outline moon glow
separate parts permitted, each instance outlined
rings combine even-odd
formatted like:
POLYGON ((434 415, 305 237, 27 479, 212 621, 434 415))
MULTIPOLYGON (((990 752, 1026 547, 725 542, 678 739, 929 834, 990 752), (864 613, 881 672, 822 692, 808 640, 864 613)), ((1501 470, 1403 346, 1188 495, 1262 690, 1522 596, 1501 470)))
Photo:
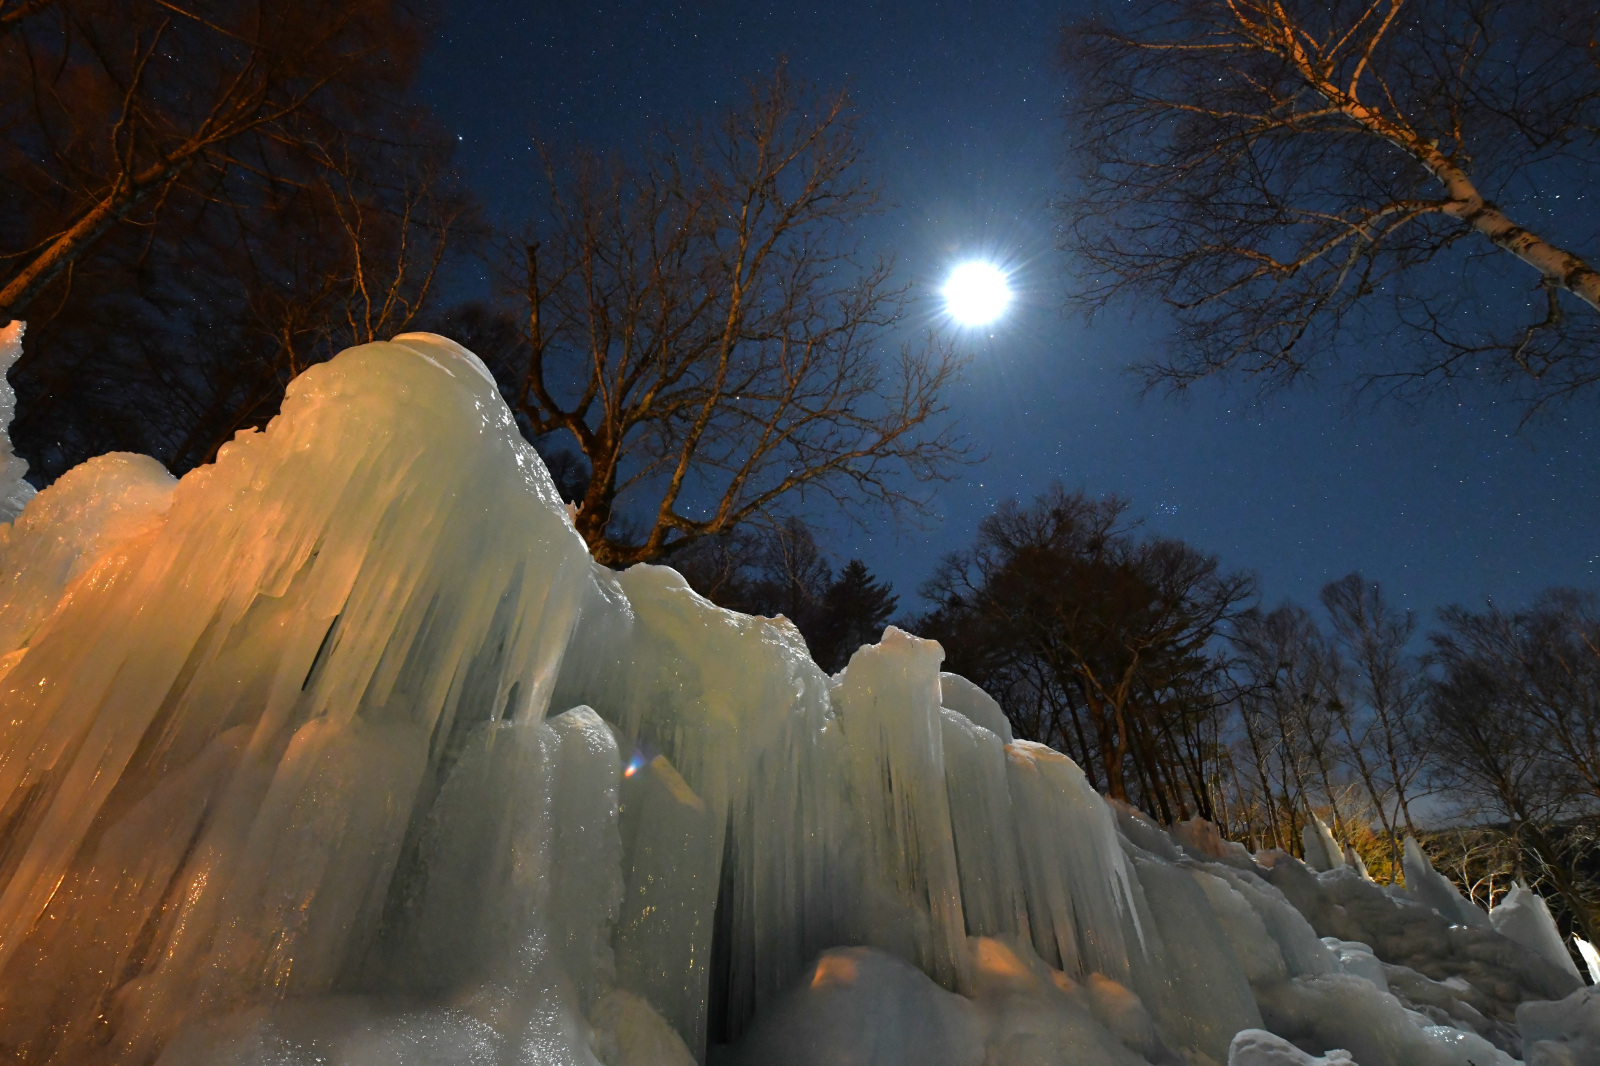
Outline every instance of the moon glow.
POLYGON ((1011 301, 1012 295, 1005 273, 992 263, 980 260, 972 260, 960 264, 952 271, 942 291, 948 313, 959 323, 966 326, 980 326, 989 324, 999 318, 1011 301))

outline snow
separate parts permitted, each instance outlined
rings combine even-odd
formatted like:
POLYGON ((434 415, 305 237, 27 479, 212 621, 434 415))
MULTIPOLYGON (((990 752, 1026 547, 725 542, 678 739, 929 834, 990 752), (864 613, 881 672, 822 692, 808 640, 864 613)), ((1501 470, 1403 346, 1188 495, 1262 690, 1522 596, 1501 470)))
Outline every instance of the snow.
POLYGON ((772 1005, 755 1024, 731 1061, 739 1066, 796 1066, 801 1064, 867 1062, 887 1066, 969 1066, 982 1060, 984 1039, 973 1003, 938 986, 918 968, 888 953, 862 946, 825 951, 793 990, 772 1005))
POLYGON ((792 624, 717 609, 662 566, 614 573, 592 563, 547 475, 476 357, 443 338, 415 334, 352 349, 294 381, 279 417, 177 482, 145 457, 106 455, 64 475, 0 531, 0 799, 11 837, 0 863, 0 1043, 39 1063, 184 1064, 822 1064, 1013 1066, 1063 1059, 1096 1066, 1512 1063, 1593 1061, 1593 1009, 1537 901, 1517 894, 1480 921, 1410 843, 1404 896, 1366 880, 1323 826, 1315 834, 1322 873, 1278 851, 1252 855, 1199 819, 1168 828, 1099 796, 1066 755, 1014 737, 993 699, 941 667, 943 648, 893 628, 831 678, 814 665, 792 624))
POLYGON ((1592 989, 1582 989, 1557 1002, 1528 1002, 1519 1007, 1517 1017, 1525 1045, 1527 1066, 1579 1066, 1600 1061, 1600 993, 1592 989))

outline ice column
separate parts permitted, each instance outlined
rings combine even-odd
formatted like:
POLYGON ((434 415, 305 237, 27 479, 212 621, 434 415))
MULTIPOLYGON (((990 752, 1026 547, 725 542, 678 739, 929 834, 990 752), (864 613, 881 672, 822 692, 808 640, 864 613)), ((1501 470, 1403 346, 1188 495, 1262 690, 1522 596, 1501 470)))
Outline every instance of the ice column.
POLYGON ((1006 776, 1006 758, 1000 736, 955 711, 941 708, 945 780, 967 932, 975 936, 1019 935, 1031 940, 1011 801, 1006 776))
POLYGON ((652 1002, 678 1025, 687 1044, 736 1035, 759 1005, 780 993, 822 950, 851 940, 848 899, 859 880, 851 857, 837 853, 836 841, 856 838, 838 778, 842 738, 829 701, 829 678, 811 661, 799 632, 786 620, 749 617, 717 608, 700 597, 671 569, 639 565, 618 576, 597 567, 591 573, 580 622, 558 683, 556 701, 589 703, 615 727, 636 778, 670 768, 682 783, 642 780, 625 818, 624 833, 637 842, 656 830, 675 834, 686 852, 687 886, 652 876, 668 858, 661 850, 630 848, 630 887, 617 942, 623 987, 673 1002, 652 1002), (724 954, 683 982, 664 977, 680 965, 675 937, 689 922, 698 947, 718 922, 713 940, 724 954), (671 929, 655 915, 672 913, 671 929))
POLYGON ((636 755, 629 764, 621 795, 621 833, 626 884, 615 938, 619 985, 643 996, 674 1026, 696 1057, 703 1060, 712 937, 723 850, 722 825, 666 758, 660 754, 648 761, 636 755))
POLYGON ((844 777, 850 802, 863 818, 864 882, 858 889, 857 934, 861 942, 895 951, 949 989, 965 987, 965 929, 945 773, 938 667, 944 653, 938 645, 889 626, 879 644, 858 649, 841 675, 832 698, 846 741, 844 777))
POLYGON ((1042 959, 1073 977, 1096 971, 1127 985, 1130 978, 1130 950, 1142 950, 1142 932, 1128 872, 1109 807, 1089 785, 1080 768, 1066 756, 1038 743, 1017 741, 1007 747, 1009 780, 1033 942, 1042 959), (1123 930, 1131 929, 1136 942, 1130 945, 1123 930))
POLYGON ((0 683, 0 804, 14 828, 0 904, 0 1042, 62 1052, 113 1033, 129 1057, 147 1056, 185 1016, 279 995, 323 993, 357 970, 379 930, 395 868, 452 765, 472 747, 483 723, 540 720, 570 632, 589 562, 540 461, 520 436, 482 363, 442 337, 410 335, 348 351, 292 382, 280 414, 263 433, 246 432, 176 486, 169 506, 71 588, 0 683), (109 1004, 109 1020, 74 1005, 109 1004))

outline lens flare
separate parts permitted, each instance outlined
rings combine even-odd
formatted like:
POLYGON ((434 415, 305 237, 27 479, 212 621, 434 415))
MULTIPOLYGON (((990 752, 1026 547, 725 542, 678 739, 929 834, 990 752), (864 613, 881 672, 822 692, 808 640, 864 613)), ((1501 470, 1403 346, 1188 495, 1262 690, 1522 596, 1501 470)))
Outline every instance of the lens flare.
POLYGON ((960 264, 953 270, 944 287, 943 292, 947 311, 957 322, 967 326, 979 326, 991 323, 1002 315, 1011 301, 1012 295, 1005 272, 991 262, 974 260, 960 264))

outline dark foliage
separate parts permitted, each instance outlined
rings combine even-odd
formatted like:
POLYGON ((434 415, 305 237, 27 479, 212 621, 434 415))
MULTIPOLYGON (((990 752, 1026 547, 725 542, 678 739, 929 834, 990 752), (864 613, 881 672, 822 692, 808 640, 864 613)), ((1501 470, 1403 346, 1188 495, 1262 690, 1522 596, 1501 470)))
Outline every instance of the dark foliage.
POLYGON ((1094 784, 1119 800, 1135 802, 1169 820, 1197 813, 1212 817, 1222 736, 1217 642, 1253 592, 1248 576, 1223 572, 1215 559, 1177 540, 1142 535, 1126 517, 1127 505, 1114 498, 1097 500, 1056 487, 1026 507, 1009 501, 981 524, 974 548, 948 557, 922 591, 936 606, 914 624, 919 634, 941 640, 951 669, 983 686, 1000 700, 1018 735, 1053 745, 1076 758, 1094 784))
POLYGON ((805 524, 794 518, 774 527, 747 527, 728 535, 697 541, 670 559, 696 590, 716 604, 745 613, 788 618, 801 632, 815 661, 831 674, 841 669, 860 645, 878 642, 898 602, 887 583, 876 580, 863 561, 853 558, 836 572, 805 524))
POLYGON ((1592 594, 1560 589, 1547 592, 1525 611, 1509 612, 1492 605, 1479 612, 1453 606, 1442 613, 1443 628, 1429 635, 1434 673, 1426 704, 1427 724, 1436 744, 1435 773, 1448 792, 1456 817, 1494 827, 1512 847, 1519 866, 1552 888, 1573 926, 1592 941, 1600 931, 1600 882, 1587 867, 1600 826, 1600 600, 1592 594))
POLYGON ((409 329, 430 298, 443 255, 466 210, 448 177, 448 143, 405 98, 424 26, 416 9, 385 0, 349 4, 217 2, 191 7, 162 3, 61 0, 19 13, 0 38, 0 183, 16 193, 0 199, 0 281, 7 311, 30 322, 23 358, 11 375, 21 400, 13 436, 41 483, 91 455, 110 450, 145 451, 179 472, 208 460, 238 429, 260 425, 274 413, 289 378, 342 347, 409 329))

